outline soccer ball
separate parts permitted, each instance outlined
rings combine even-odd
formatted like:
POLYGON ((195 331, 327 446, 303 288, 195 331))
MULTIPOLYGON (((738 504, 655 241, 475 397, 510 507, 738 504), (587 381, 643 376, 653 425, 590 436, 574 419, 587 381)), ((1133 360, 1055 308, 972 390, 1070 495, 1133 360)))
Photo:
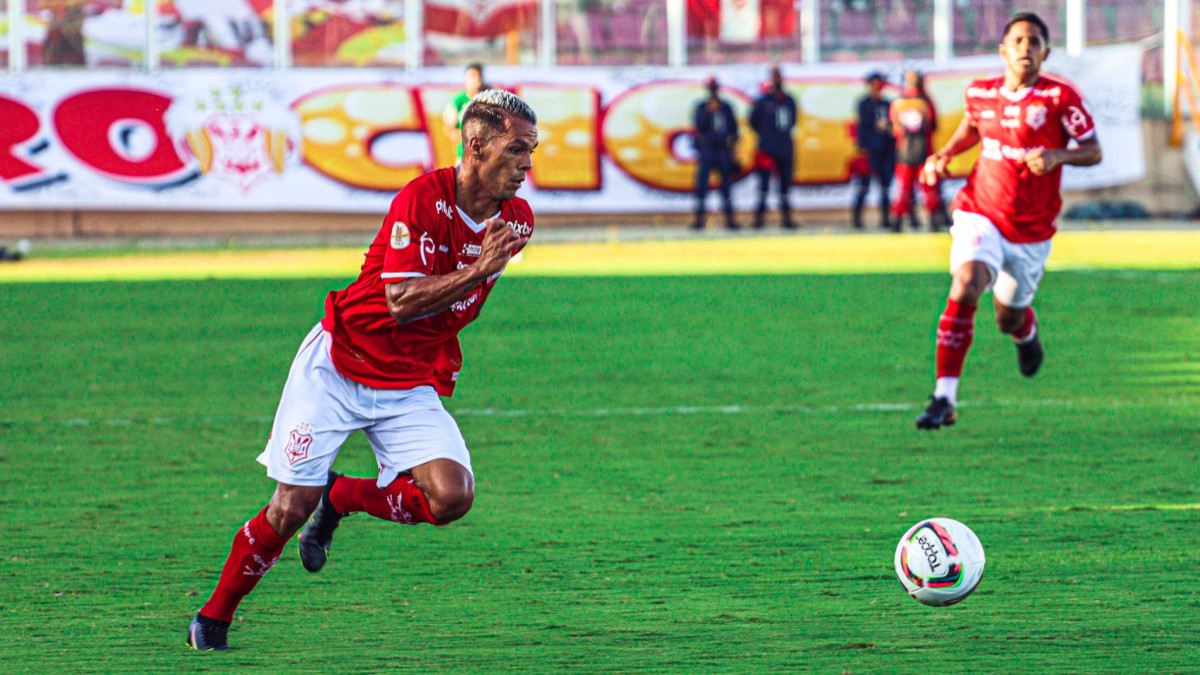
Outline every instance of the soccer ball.
POLYGON ((899 541, 895 554, 895 569, 901 584, 911 597, 924 604, 934 606, 947 606, 962 601, 975 590, 982 578, 985 565, 984 550, 977 536, 963 523, 947 518, 930 518, 913 525, 899 541))

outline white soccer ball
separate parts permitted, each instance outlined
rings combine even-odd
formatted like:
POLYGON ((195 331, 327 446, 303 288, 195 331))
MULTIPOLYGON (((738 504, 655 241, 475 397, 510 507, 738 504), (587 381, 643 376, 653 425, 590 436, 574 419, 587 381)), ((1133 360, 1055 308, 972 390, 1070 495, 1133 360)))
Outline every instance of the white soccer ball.
POLYGON ((930 518, 913 525, 899 541, 895 554, 895 571, 902 585, 912 598, 924 604, 934 606, 947 606, 962 601, 975 590, 982 578, 985 566, 984 550, 978 537, 963 523, 947 518, 930 518))

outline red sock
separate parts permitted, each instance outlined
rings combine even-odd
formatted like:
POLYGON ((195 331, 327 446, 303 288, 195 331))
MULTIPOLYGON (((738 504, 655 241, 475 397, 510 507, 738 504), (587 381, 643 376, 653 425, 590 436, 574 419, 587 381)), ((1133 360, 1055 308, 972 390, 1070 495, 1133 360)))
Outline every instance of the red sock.
POLYGON ((268 521, 266 515, 266 506, 260 512, 241 527, 234 536, 231 552, 225 563, 216 588, 207 603, 201 608, 200 613, 209 618, 230 622, 240 601, 251 592, 261 578, 277 560, 288 538, 280 537, 268 521))
POLYGON ((430 523, 436 525, 445 525, 433 517, 426 496, 415 484, 411 475, 402 474, 385 488, 379 489, 375 479, 344 476, 338 478, 330 490, 330 502, 338 513, 345 515, 356 512, 365 512, 378 518, 404 524, 430 523))
POLYGON ((968 350, 973 339, 974 317, 976 305, 961 304, 948 298, 946 308, 941 316, 938 324, 936 354, 936 377, 960 377, 968 350))
POLYGON ((1025 342, 1033 337, 1036 333, 1037 321, 1036 313, 1031 306, 1025 309, 1024 318, 1023 322, 1020 328, 1012 334, 1013 339, 1019 343, 1025 342))

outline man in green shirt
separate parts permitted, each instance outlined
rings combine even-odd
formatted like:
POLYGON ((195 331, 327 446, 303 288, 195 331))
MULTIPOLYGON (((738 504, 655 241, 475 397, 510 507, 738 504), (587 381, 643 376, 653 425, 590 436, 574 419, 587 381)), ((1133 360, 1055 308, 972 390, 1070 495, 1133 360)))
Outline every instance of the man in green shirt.
POLYGON ((449 138, 457 144, 456 153, 456 164, 461 162, 463 151, 463 146, 461 138, 461 115, 467 104, 481 91, 486 88, 484 84, 482 63, 471 63, 466 66, 464 78, 464 89, 458 92, 444 110, 443 115, 443 123, 444 131, 449 138))

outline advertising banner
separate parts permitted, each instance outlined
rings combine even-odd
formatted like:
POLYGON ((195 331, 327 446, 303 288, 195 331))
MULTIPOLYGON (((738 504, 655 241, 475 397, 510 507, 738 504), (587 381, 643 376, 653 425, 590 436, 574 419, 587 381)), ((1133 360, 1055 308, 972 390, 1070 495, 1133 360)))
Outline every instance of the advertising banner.
MULTIPOLYGON (((306 69, 272 70, 225 68, 147 72, 126 70, 32 71, 0 78, 0 209, 138 209, 142 210, 384 212, 395 192, 425 171, 454 163, 455 146, 442 130, 442 111, 461 87, 462 69, 306 69)), ((736 155, 742 167, 752 167, 757 142, 745 119, 768 71, 765 64, 695 68, 568 68, 488 67, 488 85, 510 89, 525 98, 538 114, 540 137, 529 182, 520 193, 540 213, 677 212, 691 209, 696 160, 689 133, 693 109, 705 94, 704 81, 715 75, 741 123, 736 155)), ((896 84, 905 68, 921 68, 939 113, 938 147, 947 140, 962 118, 963 90, 970 79, 1003 73, 999 57, 970 57, 943 64, 922 63, 782 64, 786 88, 800 104, 793 199, 800 208, 838 208, 850 203, 850 166, 857 153, 849 132, 867 71, 881 70, 896 84)), ((1054 52, 1046 69, 1077 85, 1095 116, 1105 161, 1094 167, 1065 169, 1063 186, 1069 190, 1119 185, 1144 178, 1145 164, 1139 114, 1141 51, 1135 44, 1092 48, 1076 60, 1054 52)), ((755 200, 756 181, 742 173, 734 189, 737 206, 748 209, 755 200)), ((963 176, 974 161, 973 151, 952 165, 963 176)))

